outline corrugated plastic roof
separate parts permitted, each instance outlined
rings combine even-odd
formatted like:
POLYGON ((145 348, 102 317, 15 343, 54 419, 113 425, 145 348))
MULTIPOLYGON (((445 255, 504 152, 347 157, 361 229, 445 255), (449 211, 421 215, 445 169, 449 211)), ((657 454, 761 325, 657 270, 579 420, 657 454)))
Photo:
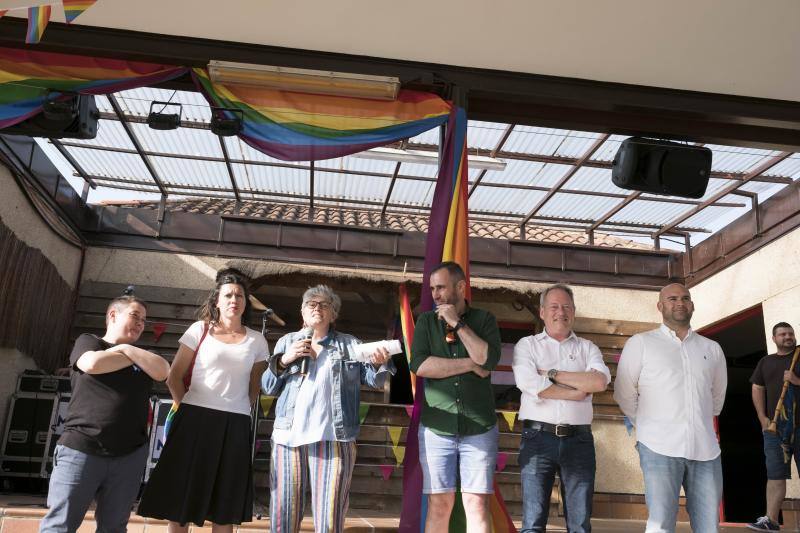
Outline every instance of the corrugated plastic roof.
MULTIPOLYGON (((547 220, 549 224, 563 223, 565 227, 586 227, 619 205, 632 192, 615 187, 611 181, 611 162, 625 136, 611 134, 562 187, 566 193, 553 189, 604 135, 597 133, 517 125, 503 142, 509 124, 469 121, 468 140, 471 156, 487 156, 499 149, 496 158, 505 162, 505 170, 482 170, 473 166, 469 168, 471 216, 487 217, 508 224, 518 224, 552 190, 550 199, 534 214, 528 225, 547 220)), ((234 198, 233 187, 219 138, 207 129, 211 110, 199 93, 145 88, 120 93, 114 96, 133 132, 171 197, 201 195, 234 198), (144 122, 153 100, 181 104, 183 127, 170 131, 151 130, 144 122)), ((431 204, 438 165, 402 162, 387 201, 396 162, 350 156, 315 162, 314 201, 326 203, 334 202, 356 209, 379 209, 388 201, 388 212, 403 213, 403 206, 428 208, 431 204)), ((780 152, 747 148, 709 145, 713 153, 712 178, 702 200, 654 201, 645 193, 602 223, 597 231, 625 234, 648 233, 686 213, 725 188, 739 183, 743 191, 756 192, 762 202, 785 187, 787 181, 800 179, 800 155, 794 154, 765 172, 765 176, 784 180, 777 183, 755 180, 741 186, 741 177, 780 152)), ((152 199, 159 189, 143 162, 126 133, 105 96, 95 98, 102 114, 97 139, 88 140, 63 139, 63 144, 99 188, 90 192, 89 200, 116 199, 127 193, 131 199, 152 199)), ((309 162, 282 162, 257 151, 236 137, 223 138, 241 199, 308 202, 311 194, 309 162)), ((741 205, 710 205, 677 226, 676 231, 691 230, 694 245, 750 209, 751 203, 748 197, 728 195, 718 201, 741 205)), ((415 150, 436 150, 440 139, 438 128, 409 139, 406 146, 415 150)), ((47 145, 47 153, 60 169, 76 172, 57 151, 47 145)), ((665 236, 666 241, 682 238, 665 236)))

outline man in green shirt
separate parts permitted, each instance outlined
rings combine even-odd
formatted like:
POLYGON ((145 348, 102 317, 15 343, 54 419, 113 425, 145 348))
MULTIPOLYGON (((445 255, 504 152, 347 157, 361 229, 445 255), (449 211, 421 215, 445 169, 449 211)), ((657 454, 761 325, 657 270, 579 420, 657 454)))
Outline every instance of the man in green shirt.
POLYGON ((487 311, 470 307, 466 299, 466 279, 462 268, 455 262, 443 262, 432 270, 430 280, 430 288, 437 310, 424 313, 417 320, 412 348, 411 370, 425 379, 424 397, 419 434, 419 453, 423 476, 423 492, 428 495, 426 533, 439 533, 447 530, 459 477, 463 504, 471 532, 490 533, 489 496, 493 491, 493 476, 496 462, 498 429, 496 423, 495 405, 490 376, 500 357, 500 336, 495 317, 487 311))

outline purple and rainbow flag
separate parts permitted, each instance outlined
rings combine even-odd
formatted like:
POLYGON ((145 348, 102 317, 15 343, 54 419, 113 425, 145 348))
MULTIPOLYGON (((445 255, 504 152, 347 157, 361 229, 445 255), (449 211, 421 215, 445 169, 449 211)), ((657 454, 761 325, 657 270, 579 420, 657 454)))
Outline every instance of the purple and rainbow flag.
MULTIPOLYGON (((455 107, 449 117, 442 161, 432 204, 427 238, 421 307, 425 311, 432 308, 432 298, 429 288, 430 270, 442 261, 455 261, 462 267, 467 277, 467 298, 470 298, 469 282, 468 199, 467 119, 463 108, 455 107)), ((403 505, 400 524, 400 533, 415 533, 424 532, 427 504, 427 499, 422 493, 422 475, 419 459, 418 432, 422 403, 424 399, 424 379, 416 376, 414 403, 403 465, 403 505)), ((490 500, 493 533, 516 533, 516 527, 511 519, 495 480, 493 494, 490 500)), ((466 524, 463 508, 458 497, 450 523, 450 533, 462 533, 466 531, 466 524)), ((413 327, 413 321, 410 317, 410 306, 406 312, 402 309, 407 302, 405 287, 401 285, 401 323, 404 329, 403 334, 409 348, 408 339, 413 337, 413 328, 409 333, 407 324, 413 327)))

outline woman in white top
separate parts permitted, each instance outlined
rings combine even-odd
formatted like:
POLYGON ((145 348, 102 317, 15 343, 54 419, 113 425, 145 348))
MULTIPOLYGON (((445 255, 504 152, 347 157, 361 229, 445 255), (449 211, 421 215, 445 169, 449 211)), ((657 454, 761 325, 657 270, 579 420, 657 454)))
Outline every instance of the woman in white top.
POLYGON ((142 497, 138 511, 140 515, 169 520, 169 531, 173 533, 186 532, 190 522, 201 526, 205 520, 212 522, 214 533, 232 532, 232 525, 252 520, 253 495, 250 444, 250 407, 259 395, 259 379, 266 366, 268 347, 263 335, 245 326, 250 309, 248 288, 245 279, 236 272, 228 270, 218 275, 216 287, 198 313, 200 320, 194 323, 179 340, 180 346, 172 365, 167 383, 174 401, 180 405, 171 424, 168 438, 142 497), (183 378, 191 372, 191 382, 187 391, 183 378))

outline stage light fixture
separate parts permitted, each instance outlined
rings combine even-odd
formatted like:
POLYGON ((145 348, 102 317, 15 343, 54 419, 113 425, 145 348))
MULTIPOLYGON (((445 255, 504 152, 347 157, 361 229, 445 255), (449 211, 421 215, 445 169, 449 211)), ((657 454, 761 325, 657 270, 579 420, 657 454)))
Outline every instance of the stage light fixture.
POLYGON ((157 130, 172 130, 177 129, 180 125, 182 113, 182 108, 181 104, 168 102, 154 101, 150 105, 150 109, 147 119, 147 123, 150 128, 157 130), (177 107, 177 113, 165 113, 164 110, 168 107, 173 108, 177 107), (158 111, 154 110, 154 106, 161 106, 158 111))
POLYGON ((234 136, 240 133, 243 128, 243 111, 239 109, 234 109, 218 107, 211 107, 211 114, 210 129, 213 134, 225 137, 230 136, 234 136))

